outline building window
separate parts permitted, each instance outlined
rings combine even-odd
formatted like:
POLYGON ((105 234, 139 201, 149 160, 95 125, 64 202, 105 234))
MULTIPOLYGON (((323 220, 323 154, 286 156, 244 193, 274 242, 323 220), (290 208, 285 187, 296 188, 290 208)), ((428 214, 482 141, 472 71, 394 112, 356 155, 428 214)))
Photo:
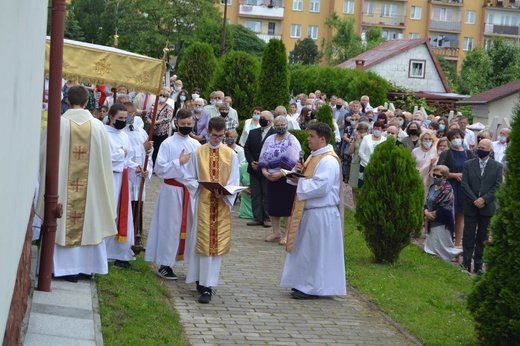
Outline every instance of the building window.
POLYGON ((297 24, 292 24, 291 27, 291 38, 300 38, 301 36, 301 25, 297 24))
POLYGON ((293 5, 292 9, 295 11, 302 11, 303 9, 303 0, 293 0, 293 5))
POLYGON ((409 78, 425 78, 425 68, 426 60, 414 60, 410 59, 409 66, 409 78))
POLYGON ((346 14, 354 14, 354 1, 348 0, 344 0, 343 9, 343 13, 346 14))
POLYGON ((316 26, 308 26, 308 37, 314 40, 317 40, 318 38, 318 27, 316 26))
MULTIPOLYGON (((227 4, 228 6, 232 5, 232 0, 227 0, 227 4)), ((222 5, 226 4, 225 3, 224 0, 221 0, 220 3, 222 5)))
MULTIPOLYGON (((442 21, 447 21, 451 22, 457 20, 455 13, 452 9, 442 8, 434 8, 433 10, 433 14, 432 18, 433 20, 442 21)), ((459 19, 460 21, 460 16, 459 19)))
POLYGON ((398 9, 397 5, 393 4, 382 4, 381 7, 381 17, 396 17, 397 15, 398 9))
POLYGON ((374 7, 374 3, 372 2, 364 2, 363 7, 363 14, 366 15, 371 16, 373 15, 374 7))
POLYGON ((245 23, 245 27, 256 33, 261 33, 261 22, 257 21, 246 21, 245 23))
POLYGON ((476 11, 466 11, 465 16, 465 24, 475 24, 476 11))
POLYGON ((273 22, 269 22, 268 25, 268 35, 275 35, 275 24, 277 24, 273 22))
POLYGON ((409 39, 415 39, 420 38, 420 37, 419 33, 409 33, 409 39))
POLYGON ((410 20, 411 19, 416 20, 420 20, 422 16, 422 7, 418 6, 411 6, 410 20))
POLYGON ((465 51, 469 51, 473 49, 473 40, 475 40, 471 37, 464 37, 463 44, 463 50, 465 51))
POLYGON ((320 4, 321 0, 310 0, 310 6, 309 11, 312 12, 320 12, 320 4))

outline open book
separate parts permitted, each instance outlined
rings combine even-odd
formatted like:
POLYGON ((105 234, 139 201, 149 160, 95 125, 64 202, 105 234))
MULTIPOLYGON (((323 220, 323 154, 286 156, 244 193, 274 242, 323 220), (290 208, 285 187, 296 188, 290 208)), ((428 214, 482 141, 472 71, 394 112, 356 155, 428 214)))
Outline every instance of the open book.
POLYGON ((217 182, 199 181, 198 183, 204 187, 205 188, 212 192, 216 189, 221 191, 224 195, 232 195, 247 189, 249 187, 245 186, 234 186, 230 185, 224 186, 217 182))
POLYGON ((304 177, 306 176, 300 173, 287 170, 283 169, 281 169, 280 172, 286 177, 295 177, 293 176, 300 177, 304 177))

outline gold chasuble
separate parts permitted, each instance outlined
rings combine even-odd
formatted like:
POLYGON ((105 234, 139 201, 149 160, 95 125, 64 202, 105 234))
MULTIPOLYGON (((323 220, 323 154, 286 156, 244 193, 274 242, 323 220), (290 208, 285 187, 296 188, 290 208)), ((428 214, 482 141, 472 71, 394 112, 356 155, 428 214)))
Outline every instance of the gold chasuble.
POLYGON ((81 125, 79 125, 70 120, 70 141, 69 162, 68 177, 67 200, 66 229, 66 241, 65 246, 70 247, 80 246, 82 242, 87 193, 87 188, 90 154, 91 124, 89 120, 81 125))
MULTIPOLYGON (((197 242, 196 251, 198 255, 205 256, 220 256, 228 253, 230 249, 231 229, 231 214, 229 206, 225 203, 223 199, 215 197, 214 193, 206 189, 201 189, 198 200, 197 231, 197 242)), ((203 181, 218 182, 225 187, 230 177, 233 158, 233 149, 223 145, 216 149, 212 149, 207 145, 202 145, 197 150, 198 180, 203 181)))
MULTIPOLYGON (((291 220, 288 228, 288 235, 286 247, 286 252, 291 253, 303 213, 306 201, 300 201, 296 192, 296 194, 291 215, 291 220)), ((338 156, 332 150, 327 152, 313 156, 312 155, 308 157, 304 165, 303 173, 306 179, 312 178, 314 174, 315 169, 318 164, 320 160, 326 156, 331 155, 335 157, 339 160, 338 156)))

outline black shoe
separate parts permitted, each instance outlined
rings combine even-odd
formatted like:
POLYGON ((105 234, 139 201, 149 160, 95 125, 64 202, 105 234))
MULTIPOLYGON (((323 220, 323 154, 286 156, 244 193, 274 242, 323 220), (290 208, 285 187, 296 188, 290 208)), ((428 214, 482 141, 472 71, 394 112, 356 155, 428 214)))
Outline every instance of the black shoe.
POLYGON ((175 273, 174 275, 172 268, 167 266, 161 266, 158 271, 157 274, 159 276, 167 280, 177 280, 177 277, 175 273))
POLYGON ((320 297, 315 295, 310 295, 297 290, 292 292, 291 293, 292 298, 297 299, 317 299, 320 297))
POLYGON ((478 275, 483 275, 485 273, 482 268, 478 269, 476 269, 475 268, 474 273, 478 275))
POLYGON ((131 270, 134 271, 139 272, 139 270, 132 265, 127 261, 116 260, 114 263, 114 267, 131 270))
POLYGON ((60 279, 66 281, 74 283, 77 283, 78 281, 78 275, 65 275, 63 276, 55 276, 56 279, 60 279))
POLYGON ((212 295, 212 289, 206 287, 206 289, 204 293, 202 293, 198 300, 199 303, 203 304, 207 304, 210 302, 212 295))
POLYGON ((199 284, 199 281, 196 281, 196 289, 199 294, 202 294, 206 291, 206 287, 199 284))
POLYGON ((460 266, 460 268, 468 272, 471 272, 470 267, 465 265, 462 263, 460 266))
POLYGON ((263 225, 263 222, 251 221, 249 222, 247 222, 246 225, 249 226, 259 226, 263 225))
POLYGON ((79 273, 77 276, 79 280, 88 280, 92 279, 93 275, 91 274, 79 273))

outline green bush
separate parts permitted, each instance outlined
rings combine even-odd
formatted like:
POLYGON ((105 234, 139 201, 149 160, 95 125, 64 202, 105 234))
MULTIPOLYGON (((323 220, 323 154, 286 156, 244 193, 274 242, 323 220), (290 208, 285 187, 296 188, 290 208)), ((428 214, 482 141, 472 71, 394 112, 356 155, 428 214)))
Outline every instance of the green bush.
POLYGON ((233 102, 233 106, 237 111, 240 119, 247 119, 251 117, 253 105, 253 101, 255 94, 259 67, 259 63, 256 58, 249 54, 241 51, 232 51, 222 57, 214 74, 211 82, 206 92, 214 90, 221 90, 227 95, 231 95, 233 102))
POLYGON ((290 69, 290 89, 293 94, 314 92, 315 90, 319 90, 325 93, 329 96, 336 95, 348 101, 358 100, 364 95, 369 95, 371 105, 378 105, 383 104, 387 99, 387 92, 390 87, 390 83, 375 73, 352 69, 348 69, 333 67, 292 65, 290 69))
POLYGON ((492 220, 490 230, 493 242, 486 244, 485 254, 484 258, 487 266, 485 274, 477 281, 468 297, 468 306, 475 319, 477 332, 483 344, 488 345, 513 345, 518 343, 520 339, 520 277, 516 271, 520 266, 520 164, 520 106, 519 102, 515 109, 510 136, 510 146, 507 150, 506 158, 508 162, 508 166, 505 172, 505 182, 496 195, 499 207, 496 214, 492 220))
POLYGON ((421 230, 423 218, 424 192, 423 183, 415 167, 415 161, 408 151, 402 146, 397 146, 393 136, 389 136, 387 140, 377 146, 364 172, 364 184, 357 197, 355 217, 358 223, 358 228, 365 238, 368 247, 374 255, 376 263, 394 263, 399 257, 400 253, 410 242, 413 233, 421 230))
POLYGON ((306 130, 290 130, 289 132, 295 136, 297 138, 301 145, 302 150, 305 152, 305 157, 307 157, 310 155, 311 151, 308 146, 308 140, 307 142, 308 135, 308 131, 306 130))
POLYGON ((316 116, 316 120, 317 122, 321 122, 326 124, 330 127, 332 131, 332 135, 330 141, 331 144, 332 142, 334 147, 335 139, 334 127, 332 119, 333 114, 332 112, 332 108, 328 106, 321 106, 317 111, 316 116))
POLYGON ((217 66, 217 62, 211 46, 206 43, 197 42, 189 46, 184 53, 183 58, 179 66, 178 75, 183 82, 184 88, 190 93, 193 87, 199 87, 202 91, 207 87, 217 66))
POLYGON ((268 44, 263 54, 256 99, 256 104, 265 109, 269 110, 273 110, 280 105, 287 107, 290 99, 289 88, 288 63, 287 59, 286 48, 282 41, 277 39, 271 39, 268 44))

